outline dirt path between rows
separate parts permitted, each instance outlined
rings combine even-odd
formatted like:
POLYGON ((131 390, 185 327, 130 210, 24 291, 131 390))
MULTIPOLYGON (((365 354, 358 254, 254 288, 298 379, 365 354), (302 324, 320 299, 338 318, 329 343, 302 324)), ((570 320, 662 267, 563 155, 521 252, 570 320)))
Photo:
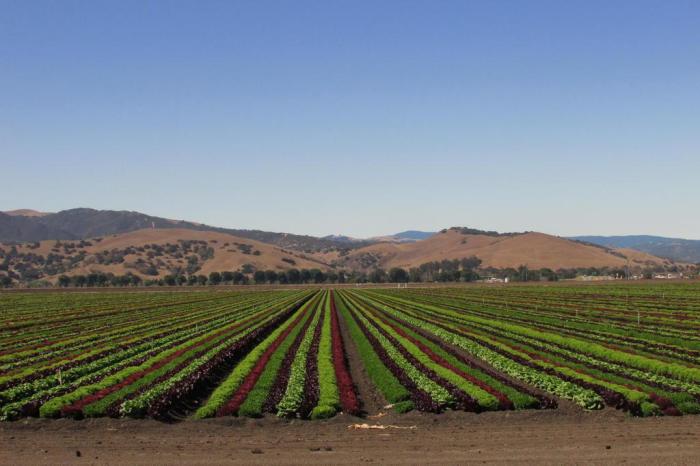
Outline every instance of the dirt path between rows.
POLYGON ((403 415, 389 414, 379 418, 365 420, 342 415, 327 421, 294 421, 271 418, 256 420, 232 418, 165 424, 150 420, 102 419, 77 421, 68 419, 54 420, 31 419, 0 425, 0 463, 5 464, 264 464, 276 463, 297 464, 360 463, 492 463, 565 464, 577 463, 696 464, 700 461, 700 416, 652 418, 632 418, 612 410, 574 414, 548 410, 523 412, 468 413, 450 412, 437 415, 410 413, 403 415), (386 426, 394 425, 403 429, 367 430, 348 429, 350 424, 364 422, 386 426))
POLYGON ((342 314, 338 311, 338 320, 349 371, 355 387, 356 393, 360 402, 362 411, 369 414, 377 414, 387 402, 376 388, 370 377, 367 373, 355 341, 351 338, 347 322, 342 314))

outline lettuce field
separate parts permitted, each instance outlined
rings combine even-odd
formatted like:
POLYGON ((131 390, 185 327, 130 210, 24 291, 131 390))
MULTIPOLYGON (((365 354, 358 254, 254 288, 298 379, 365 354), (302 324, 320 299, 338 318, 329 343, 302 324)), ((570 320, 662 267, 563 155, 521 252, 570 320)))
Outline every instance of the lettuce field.
POLYGON ((369 396, 399 412, 456 410, 475 412, 501 410, 556 409, 564 404, 581 410, 620 409, 634 416, 676 416, 700 413, 700 289, 692 284, 602 285, 525 285, 428 288, 387 288, 289 289, 258 291, 95 292, 3 293, 0 298, 0 419, 9 421, 26 417, 148 417, 167 421, 228 416, 259 417, 269 415, 319 420, 341 413, 362 416, 369 396))

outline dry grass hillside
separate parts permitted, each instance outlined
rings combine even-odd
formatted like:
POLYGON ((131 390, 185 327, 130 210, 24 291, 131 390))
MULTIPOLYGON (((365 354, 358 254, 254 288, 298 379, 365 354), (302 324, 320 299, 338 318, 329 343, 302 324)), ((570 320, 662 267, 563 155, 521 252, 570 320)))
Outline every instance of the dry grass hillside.
POLYGON ((623 267, 628 264, 634 269, 673 265, 672 261, 631 249, 615 250, 540 233, 505 234, 468 232, 454 228, 415 242, 383 242, 352 250, 328 250, 324 252, 306 253, 226 233, 175 228, 155 228, 81 240, 50 240, 16 244, 0 243, 0 265, 5 272, 14 274, 14 278, 22 281, 47 280, 55 282, 60 275, 84 275, 94 272, 112 273, 116 275, 131 273, 146 279, 156 279, 171 274, 188 276, 213 272, 269 270, 280 271, 292 268, 328 270, 332 266, 350 271, 368 271, 376 267, 387 269, 394 267, 412 268, 427 262, 457 259, 475 256, 482 260, 482 267, 508 268, 526 265, 531 269, 550 268, 554 270, 593 267, 623 267))
POLYGON ((327 265, 296 251, 289 251, 266 243, 222 233, 184 229, 145 229, 128 233, 74 241, 61 241, 51 240, 16 245, 2 244, 0 248, 7 257, 14 246, 17 253, 12 260, 12 269, 35 267, 45 271, 42 278, 55 279, 59 274, 73 275, 94 272, 109 272, 120 275, 130 272, 145 278, 157 278, 175 272, 205 274, 215 271, 235 271, 248 264, 257 270, 285 270, 293 267, 328 269, 327 265))
POLYGON ((546 268, 553 269, 587 267, 624 267, 629 259, 631 265, 639 266, 654 265, 669 265, 671 261, 633 250, 613 250, 545 234, 532 232, 520 234, 507 235, 464 234, 455 229, 451 229, 424 240, 411 243, 380 243, 355 250, 344 256, 334 257, 336 263, 347 268, 365 268, 377 266, 382 268, 399 267, 406 268, 415 267, 427 262, 476 256, 482 260, 482 267, 493 267, 497 268, 516 267, 523 264, 533 269, 546 268))

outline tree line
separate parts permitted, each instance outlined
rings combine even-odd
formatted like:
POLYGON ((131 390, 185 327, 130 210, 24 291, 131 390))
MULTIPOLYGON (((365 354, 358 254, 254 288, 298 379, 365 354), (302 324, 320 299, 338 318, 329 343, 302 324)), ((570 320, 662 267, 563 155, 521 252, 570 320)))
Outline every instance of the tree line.
MULTIPOLYGON (((291 268, 284 271, 266 270, 255 270, 248 265, 237 271, 217 271, 206 274, 185 274, 181 272, 168 274, 162 277, 149 277, 145 278, 130 272, 123 275, 116 275, 112 273, 96 272, 72 275, 60 275, 55 284, 45 280, 39 280, 28 284, 35 287, 117 287, 140 286, 193 286, 287 284, 379 283, 462 282, 472 282, 485 279, 500 279, 515 282, 538 281, 556 281, 562 279, 571 279, 581 275, 596 276, 615 276, 623 278, 629 275, 629 271, 621 268, 583 268, 554 270, 547 268, 531 269, 524 265, 514 268, 481 268, 482 261, 476 255, 460 259, 425 262, 417 267, 408 268, 394 267, 387 270, 378 267, 367 271, 360 271, 308 269, 291 268)), ((0 287, 11 287, 17 283, 11 277, 4 275, 0 277, 0 287)), ((642 271, 644 278, 652 278, 654 273, 675 270, 650 268, 642 271)))

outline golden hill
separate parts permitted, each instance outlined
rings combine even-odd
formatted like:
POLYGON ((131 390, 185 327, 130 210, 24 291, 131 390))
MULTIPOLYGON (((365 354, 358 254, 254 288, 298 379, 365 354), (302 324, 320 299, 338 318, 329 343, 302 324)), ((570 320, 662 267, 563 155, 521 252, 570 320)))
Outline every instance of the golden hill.
POLYGON ((175 228, 146 229, 85 240, 48 240, 35 243, 24 243, 13 246, 8 243, 0 244, 0 257, 9 270, 21 273, 25 280, 44 279, 55 281, 60 274, 73 275, 100 272, 122 275, 130 272, 143 278, 161 278, 169 274, 186 275, 228 271, 287 270, 291 268, 327 270, 333 266, 339 269, 365 271, 378 267, 389 269, 393 267, 412 268, 427 262, 458 259, 475 256, 482 260, 482 267, 515 268, 523 264, 532 269, 549 268, 554 270, 589 267, 623 267, 629 263, 633 270, 653 266, 671 266, 672 261, 629 249, 615 250, 540 233, 504 234, 467 234, 455 228, 444 231, 426 239, 410 243, 383 242, 356 249, 345 250, 337 249, 313 254, 284 249, 278 246, 226 233, 175 228), (17 254, 9 254, 13 247, 17 254))
MULTIPOLYGON (((672 261, 633 250, 613 250, 537 232, 507 235, 464 234, 456 229, 450 229, 423 240, 410 243, 380 243, 355 250, 344 256, 337 256, 333 259, 340 266, 351 269, 356 268, 380 267, 384 268, 399 267, 407 269, 427 262, 476 256, 482 260, 482 267, 504 268, 525 265, 532 269, 547 268, 551 269, 589 267, 624 267, 629 262, 630 266, 669 265, 672 261)), ((332 260, 327 255, 325 260, 332 260)))
MULTIPOLYGON (((293 267, 328 269, 327 265, 296 251, 290 251, 268 244, 223 233, 182 229, 144 229, 132 232, 84 240, 60 241, 52 240, 16 245, 17 252, 25 256, 22 262, 30 264, 37 259, 33 256, 41 256, 45 261, 50 255, 59 263, 63 264, 64 270, 43 278, 54 279, 60 274, 73 275, 94 272, 109 272, 120 275, 130 272, 145 278, 158 278, 178 270, 184 273, 208 274, 215 271, 236 271, 248 263, 256 270, 286 270, 293 267), (196 257, 195 266, 191 266, 192 257, 196 257)), ((7 252, 13 247, 5 243, 0 248, 7 252)))

